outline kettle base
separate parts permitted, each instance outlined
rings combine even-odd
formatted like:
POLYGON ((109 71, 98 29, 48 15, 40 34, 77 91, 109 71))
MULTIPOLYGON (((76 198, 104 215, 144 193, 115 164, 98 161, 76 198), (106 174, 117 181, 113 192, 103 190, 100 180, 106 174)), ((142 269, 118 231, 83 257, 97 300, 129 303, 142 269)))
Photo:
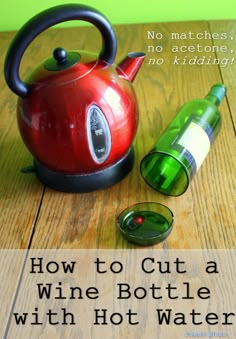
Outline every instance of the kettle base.
POLYGON ((110 166, 98 171, 92 173, 78 174, 65 174, 60 172, 56 172, 49 169, 40 163, 38 160, 34 159, 34 169, 40 181, 50 187, 58 191, 72 193, 84 193, 93 191, 111 186, 121 180, 132 170, 134 162, 134 151, 132 146, 124 157, 115 163, 110 166))

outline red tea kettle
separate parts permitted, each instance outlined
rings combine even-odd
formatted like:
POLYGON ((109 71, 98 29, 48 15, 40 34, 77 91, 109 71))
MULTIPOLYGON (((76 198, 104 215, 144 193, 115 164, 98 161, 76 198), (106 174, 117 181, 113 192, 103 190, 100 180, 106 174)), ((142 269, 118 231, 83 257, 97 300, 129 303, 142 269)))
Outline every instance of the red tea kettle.
POLYGON ((5 78, 8 85, 19 97, 17 108, 18 125, 23 140, 27 147, 34 157, 34 169, 41 181, 54 189, 70 192, 86 192, 112 185, 127 175, 132 168, 134 160, 132 143, 135 136, 138 124, 138 105, 132 82, 145 57, 145 53, 129 53, 127 57, 117 65, 113 63, 116 55, 117 45, 115 33, 109 21, 98 11, 88 6, 77 4, 70 4, 53 7, 42 12, 35 16, 20 29, 13 40, 8 50, 5 61, 5 78), (42 62, 28 77, 25 82, 20 79, 19 70, 21 59, 27 47, 36 36, 46 29, 58 23, 70 20, 84 20, 95 25, 102 35, 102 48, 99 55, 84 51, 66 51, 62 48, 56 48, 52 56, 42 62))

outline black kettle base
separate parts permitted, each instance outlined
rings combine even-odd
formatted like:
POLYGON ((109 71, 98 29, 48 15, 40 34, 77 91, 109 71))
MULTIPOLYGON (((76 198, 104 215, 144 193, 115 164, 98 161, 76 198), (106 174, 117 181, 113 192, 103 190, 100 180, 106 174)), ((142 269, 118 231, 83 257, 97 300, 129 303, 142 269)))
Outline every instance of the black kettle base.
POLYGON ((132 170, 134 162, 134 151, 132 146, 125 156, 117 162, 106 168, 92 173, 78 174, 66 174, 58 172, 53 171, 49 169, 36 160, 34 160, 34 169, 40 181, 50 187, 58 191, 64 192, 77 193, 82 193, 89 192, 108 187, 120 181, 132 170))

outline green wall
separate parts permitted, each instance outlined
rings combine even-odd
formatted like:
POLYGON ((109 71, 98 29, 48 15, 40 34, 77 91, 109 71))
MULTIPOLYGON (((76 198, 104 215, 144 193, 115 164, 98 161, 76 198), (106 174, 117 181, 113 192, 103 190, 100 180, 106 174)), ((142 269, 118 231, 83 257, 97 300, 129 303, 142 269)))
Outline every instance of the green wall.
POLYGON ((174 21, 198 20, 221 19, 235 19, 236 13, 236 0, 226 0, 222 1, 216 0, 165 0, 161 1, 155 0, 121 0, 117 1, 107 0, 89 0, 85 1, 81 0, 74 1, 70 0, 5 0, 0 2, 0 13, 1 17, 0 26, 0 31, 14 30, 18 29, 30 18, 37 13, 45 9, 59 4, 70 3, 82 3, 96 8, 106 15, 113 24, 120 23, 130 23, 174 21))

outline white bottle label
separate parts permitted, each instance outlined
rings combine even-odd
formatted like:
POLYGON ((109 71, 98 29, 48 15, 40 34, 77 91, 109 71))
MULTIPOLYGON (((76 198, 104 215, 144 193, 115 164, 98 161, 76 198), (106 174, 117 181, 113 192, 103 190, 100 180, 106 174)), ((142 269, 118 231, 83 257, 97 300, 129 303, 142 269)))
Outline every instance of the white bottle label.
POLYGON ((179 139, 177 143, 190 152, 194 159, 196 163, 197 170, 200 170, 199 169, 207 155, 210 149, 210 144, 211 146, 210 140, 207 134, 201 126, 200 126, 196 123, 192 121, 191 121, 187 128, 179 139))

